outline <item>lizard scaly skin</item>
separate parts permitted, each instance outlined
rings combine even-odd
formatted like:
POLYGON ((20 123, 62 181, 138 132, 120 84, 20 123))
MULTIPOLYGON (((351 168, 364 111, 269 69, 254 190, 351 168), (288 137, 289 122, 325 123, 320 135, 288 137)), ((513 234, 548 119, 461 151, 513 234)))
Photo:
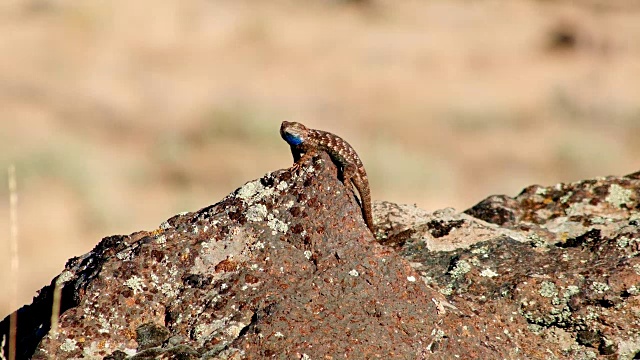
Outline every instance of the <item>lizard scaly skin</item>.
POLYGON ((338 136, 328 132, 307 128, 302 123, 282 121, 280 132, 281 136, 290 146, 292 154, 294 158, 294 168, 298 168, 303 164, 308 161, 319 151, 324 151, 329 154, 333 162, 341 168, 342 172, 342 181, 345 186, 350 186, 350 182, 354 184, 359 193, 363 216, 366 224, 372 233, 374 233, 374 228, 372 214, 370 189, 366 172, 363 163, 353 148, 344 140, 338 136))

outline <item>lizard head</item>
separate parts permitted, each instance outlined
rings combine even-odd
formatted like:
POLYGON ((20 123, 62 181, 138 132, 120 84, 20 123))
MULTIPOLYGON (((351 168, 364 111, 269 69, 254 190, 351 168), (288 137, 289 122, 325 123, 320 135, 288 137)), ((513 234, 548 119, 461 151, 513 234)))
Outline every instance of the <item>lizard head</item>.
POLYGON ((306 139, 308 129, 304 125, 300 123, 283 121, 280 129, 280 133, 283 139, 289 144, 293 146, 302 144, 306 139))

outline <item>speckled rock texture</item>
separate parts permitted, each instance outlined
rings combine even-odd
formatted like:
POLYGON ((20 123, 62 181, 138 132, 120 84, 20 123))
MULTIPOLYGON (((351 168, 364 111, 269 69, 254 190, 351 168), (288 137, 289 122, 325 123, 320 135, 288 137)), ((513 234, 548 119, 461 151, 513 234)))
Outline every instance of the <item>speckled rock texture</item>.
MULTIPOLYGON (((449 208, 432 214, 410 206, 381 202, 375 204, 377 242, 365 225, 352 190, 343 186, 330 159, 323 153, 298 171, 280 170, 243 186, 215 205, 168 219, 158 230, 105 238, 89 254, 69 260, 63 273, 42 289, 33 302, 18 311, 18 359, 263 359, 457 359, 632 359, 640 357, 640 174, 585 181, 548 187, 529 187, 516 197, 493 196, 461 214, 449 208), (60 314, 55 334, 50 328, 56 283, 60 291, 60 314)), ((0 346, 9 329, 9 317, 0 322, 0 346)))

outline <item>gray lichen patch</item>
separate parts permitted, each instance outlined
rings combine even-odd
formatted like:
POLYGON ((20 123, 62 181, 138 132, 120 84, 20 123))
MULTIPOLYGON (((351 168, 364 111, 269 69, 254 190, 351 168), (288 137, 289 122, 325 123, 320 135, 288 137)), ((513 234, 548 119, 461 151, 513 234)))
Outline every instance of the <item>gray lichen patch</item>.
POLYGON ((267 209, 265 205, 261 204, 256 204, 248 208, 246 213, 246 217, 248 221, 256 222, 263 221, 267 215, 267 209))
POLYGON ((282 221, 276 218, 271 214, 268 214, 267 216, 268 222, 267 220, 267 224, 272 230, 272 235, 274 235, 279 232, 282 233, 286 233, 288 230, 288 225, 282 221))
POLYGON ((133 292, 135 294, 143 292, 144 288, 146 285, 145 280, 140 277, 136 275, 134 275, 128 279, 124 282, 124 285, 130 288, 133 292))
POLYGON ((609 290, 610 288, 607 284, 599 282, 593 282, 591 286, 591 289, 596 292, 600 294, 603 294, 609 290))
POLYGON ((275 194, 274 188, 270 187, 266 187, 262 184, 260 180, 255 180, 247 183, 236 191, 236 196, 242 200, 249 205, 260 201, 275 194))
POLYGON ((567 299, 581 292, 578 286, 572 285, 568 285, 563 295, 563 297, 567 299))
POLYGON ((285 181, 281 181, 276 185, 276 189, 280 191, 282 191, 286 190, 289 186, 289 184, 285 181))
POLYGON ((623 205, 631 202, 631 198, 633 191, 629 189, 626 189, 621 186, 617 184, 612 184, 609 188, 609 193, 607 197, 606 196, 606 201, 617 207, 619 207, 623 205))
POLYGON ((162 234, 164 235, 157 235, 156 238, 156 243, 161 245, 166 243, 167 239, 166 235, 162 234))
POLYGON ((539 311, 539 309, 535 309, 536 303, 530 301, 529 305, 534 307, 535 310, 528 310, 521 309, 521 313, 528 322, 548 327, 556 324, 565 326, 570 322, 572 314, 571 310, 566 305, 558 307, 552 307, 546 311, 539 311))
POLYGON ((230 317, 224 317, 224 318, 206 321, 199 323, 194 326, 193 335, 194 339, 202 344, 211 339, 212 335, 221 331, 225 328, 230 320, 230 317))
POLYGON ((480 274, 480 276, 484 277, 488 277, 490 278, 494 277, 499 276, 499 274, 492 270, 487 268, 488 269, 484 269, 480 274))
POLYGON ((244 227, 236 226, 229 227, 228 234, 222 239, 210 239, 201 243, 201 248, 197 257, 195 257, 193 267, 189 270, 194 274, 213 274, 214 267, 223 261, 229 259, 233 259, 233 261, 239 263, 247 260, 247 254, 245 254, 245 248, 249 251, 256 238, 251 230, 244 227))
POLYGON ((539 292, 541 296, 549 298, 556 297, 558 294, 556 286, 553 282, 545 281, 541 283, 540 291, 539 292))
POLYGON ((459 278, 463 276, 470 271, 471 271, 472 267, 467 261, 463 260, 462 260, 458 262, 457 263, 453 269, 449 273, 452 278, 455 279, 459 278))
POLYGON ((632 295, 635 296, 640 295, 640 284, 637 285, 639 286, 633 285, 627 289, 627 292, 632 295))
POLYGON ((589 208, 593 208, 588 203, 587 199, 585 199, 581 202, 578 202, 572 203, 566 208, 565 212, 567 216, 575 216, 588 212, 589 208))
POLYGON ((631 336, 627 339, 622 339, 618 341, 618 345, 619 359, 634 359, 640 351, 640 334, 636 333, 631 336))
POLYGON ((60 348, 62 351, 69 352, 73 351, 77 349, 77 341, 73 339, 68 339, 68 338, 64 340, 65 341, 61 344, 60 348))

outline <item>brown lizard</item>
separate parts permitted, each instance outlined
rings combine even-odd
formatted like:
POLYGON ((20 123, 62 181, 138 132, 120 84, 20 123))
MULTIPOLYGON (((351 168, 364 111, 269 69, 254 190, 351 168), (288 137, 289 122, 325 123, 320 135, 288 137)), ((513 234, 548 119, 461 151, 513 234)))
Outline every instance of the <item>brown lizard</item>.
POLYGON ((303 164, 308 161, 319 151, 324 151, 328 153, 334 163, 342 169, 342 181, 344 185, 350 187, 350 182, 354 184, 360 196, 360 201, 363 215, 366 225, 375 236, 372 214, 370 189, 366 172, 363 163, 353 148, 344 140, 338 136, 328 132, 307 128, 302 123, 282 121, 280 132, 282 137, 290 146, 292 154, 294 158, 294 168, 298 168, 303 164))

